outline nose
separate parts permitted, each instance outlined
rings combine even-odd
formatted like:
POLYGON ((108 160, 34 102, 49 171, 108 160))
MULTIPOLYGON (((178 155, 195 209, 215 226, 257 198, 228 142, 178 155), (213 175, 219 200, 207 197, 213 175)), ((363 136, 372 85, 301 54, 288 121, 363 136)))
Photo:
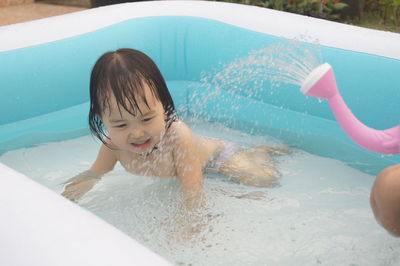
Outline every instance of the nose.
POLYGON ((146 135, 145 134, 144 130, 140 128, 135 128, 131 129, 129 134, 129 138, 134 139, 139 139, 146 135))

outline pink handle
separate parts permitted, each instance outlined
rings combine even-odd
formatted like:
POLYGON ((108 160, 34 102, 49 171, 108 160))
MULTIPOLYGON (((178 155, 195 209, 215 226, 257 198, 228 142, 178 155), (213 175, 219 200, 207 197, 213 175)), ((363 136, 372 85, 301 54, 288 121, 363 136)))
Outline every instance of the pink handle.
POLYGON ((400 153, 400 126, 399 126, 384 130, 378 130, 368 127, 359 121, 348 108, 339 93, 328 99, 331 108, 338 122, 349 137, 360 146, 368 150, 379 153, 386 154, 391 154, 400 153))
POLYGON ((368 150, 379 153, 386 154, 391 154, 400 153, 400 126, 398 126, 384 130, 377 130, 366 126, 357 119, 346 105, 338 91, 333 71, 329 65, 328 69, 326 66, 323 75, 311 86, 304 91, 305 94, 316 97, 324 98, 328 100, 335 117, 345 132, 355 143, 368 150))

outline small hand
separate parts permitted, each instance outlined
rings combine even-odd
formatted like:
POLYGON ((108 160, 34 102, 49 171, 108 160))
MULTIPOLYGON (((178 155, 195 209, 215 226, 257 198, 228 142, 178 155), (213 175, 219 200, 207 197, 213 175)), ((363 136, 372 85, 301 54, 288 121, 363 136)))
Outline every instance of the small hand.
POLYGON ((69 183, 65 186, 64 190, 61 195, 71 200, 72 201, 76 202, 98 182, 101 178, 100 176, 86 173, 89 171, 87 171, 73 178, 66 182, 69 183))

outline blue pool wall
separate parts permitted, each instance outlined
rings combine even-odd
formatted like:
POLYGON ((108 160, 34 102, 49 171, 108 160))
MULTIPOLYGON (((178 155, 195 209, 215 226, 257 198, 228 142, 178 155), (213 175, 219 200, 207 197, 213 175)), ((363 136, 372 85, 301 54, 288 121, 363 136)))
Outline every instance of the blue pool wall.
MULTIPOLYGON (((0 85, 2 96, 0 107, 0 153, 12 149, 49 141, 87 134, 87 108, 89 79, 91 68, 99 56, 108 51, 126 47, 138 49, 146 53, 156 62, 167 81, 176 103, 181 111, 187 114, 223 121, 233 117, 237 120, 235 126, 258 125, 267 133, 283 138, 292 145, 313 152, 347 161, 362 157, 371 164, 379 160, 378 166, 365 170, 376 173, 381 167, 400 162, 400 156, 382 157, 376 154, 365 152, 346 137, 334 119, 327 103, 302 95, 295 86, 266 87, 256 98, 227 88, 203 105, 196 100, 206 96, 211 91, 200 82, 204 73, 214 73, 224 65, 255 50, 263 48, 282 42, 282 38, 245 29, 209 19, 181 16, 164 16, 132 19, 85 34, 61 40, 0 53, 0 85)), ((340 91, 347 104, 359 119, 367 125, 379 129, 385 129, 399 124, 399 108, 400 60, 385 57, 330 47, 320 46, 323 59, 333 66, 340 91)))

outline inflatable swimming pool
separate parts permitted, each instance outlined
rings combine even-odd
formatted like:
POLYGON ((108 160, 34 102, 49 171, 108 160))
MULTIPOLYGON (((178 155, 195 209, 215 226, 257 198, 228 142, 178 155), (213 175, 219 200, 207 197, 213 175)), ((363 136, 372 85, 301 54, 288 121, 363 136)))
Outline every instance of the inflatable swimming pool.
MULTIPOLYGON (((400 162, 400 155, 384 156, 365 151, 355 145, 342 131, 334 119, 327 104, 304 96, 292 85, 268 88, 256 97, 222 91, 214 98, 210 97, 206 105, 199 106, 194 95, 199 98, 210 92, 201 85, 202 73, 212 73, 217 68, 253 51, 278 43, 284 38, 294 38, 304 34, 318 40, 324 60, 333 66, 339 87, 346 102, 359 119, 372 128, 385 129, 399 124, 400 42, 400 34, 372 30, 261 8, 224 3, 195 1, 189 2, 162 1, 127 4, 98 8, 62 16, 8 26, 0 27, 0 89, 1 93, 0 116, 0 154, 19 148, 32 146, 41 143, 68 139, 88 134, 87 123, 89 74, 96 59, 106 51, 127 47, 142 50, 153 58, 162 71, 178 108, 187 116, 194 115, 225 123, 234 128, 252 128, 282 140, 287 144, 318 155, 335 158, 369 174, 375 174, 385 167, 400 162)), ((0 163, 0 209, 5 219, 1 219, 1 251, 0 261, 2 265, 83 265, 88 262, 95 265, 131 265, 135 263, 154 265, 166 262, 111 226, 14 170, 0 163), (61 254, 75 254, 70 257, 61 254), (73 234, 77 231, 86 233, 73 234)))

